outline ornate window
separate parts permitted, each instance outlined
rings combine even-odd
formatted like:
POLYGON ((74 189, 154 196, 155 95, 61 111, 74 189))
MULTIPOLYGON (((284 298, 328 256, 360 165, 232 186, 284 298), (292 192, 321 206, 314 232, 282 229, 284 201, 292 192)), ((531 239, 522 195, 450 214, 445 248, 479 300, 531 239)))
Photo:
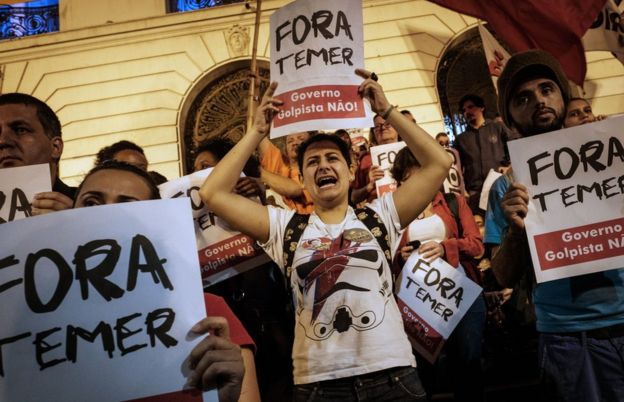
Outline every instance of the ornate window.
POLYGON ((59 13, 58 0, 40 0, 28 2, 10 4, 0 4, 0 39, 6 39, 34 35, 51 32, 59 31, 59 13))
POLYGON ((179 12, 192 11, 200 9, 230 4, 243 2, 246 0, 167 0, 167 9, 169 13, 179 12))

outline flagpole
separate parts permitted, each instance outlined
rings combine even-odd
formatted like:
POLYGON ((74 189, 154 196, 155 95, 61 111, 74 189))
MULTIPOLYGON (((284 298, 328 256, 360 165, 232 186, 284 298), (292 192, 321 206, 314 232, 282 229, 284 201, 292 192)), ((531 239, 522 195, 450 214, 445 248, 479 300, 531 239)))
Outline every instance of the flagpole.
POLYGON ((250 70, 250 81, 247 116, 247 131, 251 128, 256 109, 259 103, 259 94, 260 78, 258 74, 257 61, 257 53, 259 30, 261 7, 262 0, 256 0, 256 11, 254 29, 253 42, 251 63, 250 70))

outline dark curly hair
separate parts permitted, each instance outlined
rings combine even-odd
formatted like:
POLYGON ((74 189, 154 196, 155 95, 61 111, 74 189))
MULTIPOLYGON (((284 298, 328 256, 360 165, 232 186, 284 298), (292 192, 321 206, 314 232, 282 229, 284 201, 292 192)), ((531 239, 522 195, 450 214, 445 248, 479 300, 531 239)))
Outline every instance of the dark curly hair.
POLYGON ((111 145, 105 147, 99 150, 96 156, 95 166, 96 166, 110 160, 113 160, 115 155, 119 152, 125 150, 130 150, 135 151, 145 156, 144 150, 138 145, 130 141, 124 140, 115 143, 111 145))

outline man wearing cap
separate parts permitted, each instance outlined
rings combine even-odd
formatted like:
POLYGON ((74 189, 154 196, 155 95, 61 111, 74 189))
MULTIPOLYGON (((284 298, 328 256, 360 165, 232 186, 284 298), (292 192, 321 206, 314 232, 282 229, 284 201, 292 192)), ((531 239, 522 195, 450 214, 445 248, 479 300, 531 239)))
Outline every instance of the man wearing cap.
MULTIPOLYGON (((624 268, 536 284, 533 293, 538 330, 540 334, 538 355, 542 378, 549 391, 556 393, 550 400, 577 401, 624 401, 624 268)), ((506 125, 514 128, 524 137, 547 133, 562 128, 566 104, 569 98, 568 81, 557 61, 545 52, 534 50, 515 55, 510 59, 498 81, 499 93, 499 107, 506 125)), ((490 226, 498 226, 499 233, 505 232, 502 242, 492 261, 492 268, 500 284, 506 287, 513 287, 525 273, 530 272, 531 262, 524 222, 528 209, 529 196, 526 187, 509 177, 503 177, 492 187, 504 192, 497 217, 490 222, 490 226)), ((486 242, 490 240, 486 229, 486 242)))
POLYGON ((75 188, 68 186, 58 178, 58 165, 63 149, 63 141, 61 137, 61 125, 59 119, 49 106, 40 100, 30 95, 21 93, 8 93, 0 95, 0 169, 47 163, 50 167, 52 186, 53 191, 36 194, 32 204, 33 215, 71 208, 73 203, 75 188))

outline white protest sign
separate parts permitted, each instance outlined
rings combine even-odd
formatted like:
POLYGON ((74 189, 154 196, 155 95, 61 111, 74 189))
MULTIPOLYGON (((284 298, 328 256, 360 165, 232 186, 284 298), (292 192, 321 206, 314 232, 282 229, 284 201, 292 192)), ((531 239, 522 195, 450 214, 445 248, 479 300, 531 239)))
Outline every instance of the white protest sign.
POLYGON ((450 168, 446 179, 443 184, 444 192, 449 193, 453 192, 462 195, 465 193, 461 163, 458 151, 452 148, 447 148, 444 150, 451 155, 453 159, 453 163, 450 168))
POLYGON ((370 148, 371 160, 372 165, 380 167, 384 172, 384 177, 375 182, 378 196, 380 197, 387 192, 392 192, 396 190, 396 180, 390 176, 390 172, 396 156, 399 151, 407 145, 404 141, 394 143, 375 146, 370 148))
POLYGON ((190 197, 191 201, 195 230, 197 249, 203 282, 205 287, 209 286, 263 264, 270 260, 252 238, 232 229, 228 224, 206 208, 199 195, 199 190, 208 175, 212 172, 212 167, 162 184, 159 187, 162 198, 190 197))
MULTIPOLYGON (((191 339, 189 329, 206 315, 193 234, 193 223, 187 199, 127 203, 63 211, 0 225, 1 250, 0 257, 0 299, 2 324, 0 328, 0 401, 121 401, 182 392, 189 373, 187 357, 200 338, 191 339)), ((205 394, 204 400, 217 401, 215 390, 205 394)))
POLYGON ((403 318, 406 332, 414 348, 431 362, 435 361, 445 340, 449 337, 459 322, 483 290, 459 270, 454 268, 440 258, 430 262, 425 261, 416 251, 410 257, 405 264, 395 286, 398 305, 403 318))
POLYGON ((516 181, 528 187, 530 200, 525 225, 537 281, 541 282, 624 267, 624 131, 624 116, 512 141, 508 143, 516 181))
POLYGON ((31 216, 31 205, 34 195, 40 192, 44 192, 51 191, 51 183, 50 168, 48 164, 40 164, 21 167, 0 169, 0 224, 20 219, 31 216))
POLYGON ((275 138, 297 132, 314 130, 371 127, 373 123, 370 107, 356 92, 363 78, 354 75, 355 68, 364 67, 363 25, 361 0, 297 0, 275 11, 270 17, 271 79, 279 82, 275 96, 284 102, 279 113, 274 116, 270 136, 275 138))
POLYGON ((487 210, 488 201, 490 189, 493 184, 502 174, 491 169, 490 169, 483 184, 481 191, 479 202, 479 208, 483 210, 487 210))

